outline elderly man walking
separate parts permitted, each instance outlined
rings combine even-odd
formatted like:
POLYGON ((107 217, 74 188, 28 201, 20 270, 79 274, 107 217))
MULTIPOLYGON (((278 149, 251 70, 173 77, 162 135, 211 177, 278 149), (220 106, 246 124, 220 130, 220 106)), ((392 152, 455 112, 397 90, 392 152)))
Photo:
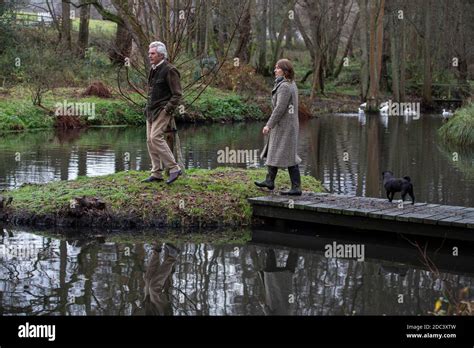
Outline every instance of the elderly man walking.
POLYGON ((182 91, 180 81, 180 74, 176 68, 166 60, 168 55, 165 44, 156 40, 149 45, 149 57, 151 65, 151 69, 148 78, 148 85, 149 89, 147 105, 145 110, 145 114, 147 119, 147 145, 152 164, 151 176, 142 181, 145 182, 163 181, 163 169, 169 169, 169 177, 166 183, 170 184, 176 180, 183 172, 177 163, 174 156, 165 139, 165 134, 172 118, 172 114, 180 102, 182 95, 182 91))

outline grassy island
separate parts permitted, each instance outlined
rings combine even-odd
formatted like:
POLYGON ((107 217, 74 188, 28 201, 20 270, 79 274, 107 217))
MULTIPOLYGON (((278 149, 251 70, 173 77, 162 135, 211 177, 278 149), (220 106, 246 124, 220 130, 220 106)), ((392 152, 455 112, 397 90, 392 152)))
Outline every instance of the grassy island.
MULTIPOLYGON (((110 229, 121 229, 159 227, 226 227, 247 226, 252 224, 252 210, 246 198, 265 195, 270 193, 255 186, 252 181, 264 178, 266 169, 217 168, 212 170, 200 169, 189 169, 185 175, 170 186, 163 182, 146 184, 140 181, 148 176, 148 172, 129 171, 98 177, 81 177, 72 181, 57 181, 44 184, 23 184, 21 188, 0 192, 0 221, 23 225, 54 227, 52 226, 103 227, 110 229)), ((322 190, 321 183, 311 176, 302 176, 303 190, 317 192, 322 190)), ((290 186, 288 175, 281 173, 276 182, 278 189, 284 189, 290 186)))

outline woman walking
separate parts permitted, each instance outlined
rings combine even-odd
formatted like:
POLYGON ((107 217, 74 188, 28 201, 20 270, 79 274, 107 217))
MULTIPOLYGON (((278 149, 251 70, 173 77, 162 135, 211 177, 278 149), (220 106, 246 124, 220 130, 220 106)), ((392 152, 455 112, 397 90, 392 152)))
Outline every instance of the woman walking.
POLYGON ((260 182, 256 181, 255 184, 259 187, 266 187, 271 190, 275 189, 274 183, 279 168, 288 168, 291 184, 291 190, 279 192, 283 195, 302 195, 301 182, 298 164, 301 163, 301 159, 297 154, 299 124, 298 117, 298 93, 294 77, 294 70, 291 62, 286 59, 280 59, 275 66, 275 83, 272 93, 272 104, 273 110, 271 116, 262 132, 265 135, 269 135, 260 158, 266 158, 265 164, 268 169, 267 175, 265 180, 260 182))

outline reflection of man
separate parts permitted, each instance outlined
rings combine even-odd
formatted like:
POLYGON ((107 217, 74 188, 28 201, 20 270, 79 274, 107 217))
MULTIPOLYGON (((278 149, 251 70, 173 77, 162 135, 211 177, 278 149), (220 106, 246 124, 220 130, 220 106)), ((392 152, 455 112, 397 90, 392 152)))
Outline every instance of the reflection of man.
POLYGON ((177 260, 179 250, 170 243, 166 243, 162 248, 153 249, 153 254, 148 265, 148 268, 145 275, 145 300, 144 298, 145 315, 173 315, 173 312, 170 300, 170 289, 172 281, 172 275, 174 271, 174 266, 177 260), (164 253, 163 261, 160 260, 162 255, 164 253))
POLYGON ((266 252, 265 270, 259 272, 260 278, 264 286, 264 301, 263 308, 265 315, 290 315, 294 314, 294 304, 296 301, 296 295, 293 291, 293 275, 296 269, 298 259, 298 255, 292 251, 290 251, 286 261, 285 267, 277 267, 276 257, 273 249, 268 249, 266 252))
POLYGON ((147 105, 145 110, 145 114, 147 119, 147 145, 152 164, 151 176, 143 181, 146 182, 163 181, 163 164, 170 174, 166 184, 172 183, 182 174, 181 169, 177 163, 174 156, 165 139, 165 132, 167 131, 171 121, 173 112, 177 107, 182 96, 182 91, 180 81, 180 74, 176 68, 167 61, 167 48, 162 42, 156 41, 149 44, 149 58, 152 65, 148 78, 148 85, 149 89, 147 105))

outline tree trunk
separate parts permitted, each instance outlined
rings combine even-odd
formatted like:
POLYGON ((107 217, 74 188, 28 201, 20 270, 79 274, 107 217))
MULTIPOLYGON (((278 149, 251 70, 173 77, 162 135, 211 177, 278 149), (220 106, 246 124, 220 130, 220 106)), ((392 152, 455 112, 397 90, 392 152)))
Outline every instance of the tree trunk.
POLYGON ((382 50, 383 50, 380 68, 379 89, 379 91, 389 92, 388 80, 389 76, 388 69, 388 64, 390 57, 390 41, 388 40, 383 40, 382 45, 382 50))
POLYGON ((130 57, 132 49, 132 36, 128 29, 123 23, 117 23, 117 29, 114 48, 109 52, 109 57, 114 64, 122 64, 125 62, 125 58, 130 57))
POLYGON ((398 25, 397 21, 399 21, 393 11, 390 20, 389 30, 390 40, 391 63, 392 85, 392 90, 393 98, 395 102, 400 102, 400 80, 399 51, 400 53, 399 38, 398 25))
POLYGON ((71 38, 71 30, 70 9, 70 4, 64 0, 62 0, 62 21, 61 28, 62 32, 61 36, 63 42, 69 50, 72 49, 71 38))
POLYGON ((376 4, 375 0, 371 0, 370 7, 369 33, 369 109, 375 110, 378 104, 376 98, 377 98, 378 86, 376 83, 377 75, 376 52, 376 4))
POLYGON ((239 28, 239 40, 235 54, 235 57, 239 58, 241 63, 245 64, 249 63, 250 59, 250 51, 251 29, 251 18, 250 11, 251 1, 247 0, 245 4, 246 6, 244 10, 245 11, 241 20, 239 28))
POLYGON ((424 105, 429 108, 432 106, 432 73, 431 50, 430 42, 431 38, 431 0, 424 0, 425 7, 424 26, 423 51, 423 80, 422 97, 424 105))
POLYGON ((280 57, 281 52, 281 48, 284 36, 284 34, 287 30, 287 28, 289 24, 289 10, 290 10, 295 7, 294 6, 294 2, 293 0, 288 3, 288 7, 285 9, 285 13, 283 15, 283 19, 282 23, 273 51, 272 59, 270 66, 272 69, 280 57))
POLYGON ((367 99, 369 80, 369 68, 368 61, 369 63, 368 40, 367 34, 368 32, 367 5, 367 0, 359 0, 360 18, 360 34, 361 56, 361 77, 360 75, 361 83, 361 94, 360 92, 361 101, 365 101, 367 99))
POLYGON ((293 44, 293 28, 292 21, 290 21, 287 27, 287 29, 285 37, 285 48, 288 49, 293 49, 294 45, 293 44))
POLYGON ((339 2, 333 2, 332 9, 331 23, 335 24, 333 30, 329 31, 327 37, 328 42, 327 59, 327 76, 334 76, 335 72, 335 63, 341 39, 341 34, 345 23, 344 22, 346 19, 346 12, 347 0, 342 0, 339 6, 339 2))
POLYGON ((89 27, 90 9, 90 5, 85 5, 87 2, 87 0, 81 0, 81 5, 83 5, 80 9, 80 25, 79 30, 78 43, 79 53, 82 58, 84 58, 85 52, 88 46, 89 36, 89 27))
POLYGON ((349 56, 349 52, 351 47, 354 34, 357 28, 358 23, 360 16, 360 11, 356 16, 353 23, 344 51, 340 61, 334 73, 334 78, 338 77, 342 69, 344 61, 345 58, 349 56))
POLYGON ((275 25, 275 1, 270 0, 269 3, 268 23, 269 31, 270 46, 272 50, 273 52, 275 44, 274 41, 276 40, 275 25))
POLYGON ((379 4, 379 10, 377 18, 377 26, 376 30, 377 36, 377 79, 377 88, 379 88, 382 75, 383 55, 384 50, 383 29, 383 23, 385 3, 385 0, 381 0, 379 4))
POLYGON ((218 59, 220 60, 224 55, 224 50, 226 43, 226 32, 225 13, 225 9, 224 2, 220 1, 218 6, 219 10, 218 17, 217 15, 218 37, 217 36, 218 44, 217 51, 218 53, 218 59))
POLYGON ((261 74, 265 76, 269 75, 269 70, 267 66, 266 55, 267 52, 266 47, 267 47, 266 40, 267 25, 266 21, 267 15, 268 0, 259 0, 262 21, 261 19, 257 24, 257 38, 258 54, 257 65, 256 69, 257 73, 261 74))
POLYGON ((323 95, 324 93, 324 57, 321 53, 317 58, 314 63, 312 85, 310 97, 311 101, 316 99, 316 94, 320 91, 323 95))
POLYGON ((458 2, 458 15, 456 16, 458 19, 458 24, 455 31, 457 39, 457 43, 455 47, 455 54, 459 58, 457 70, 455 75, 457 79, 460 95, 463 100, 467 98, 471 95, 471 90, 470 85, 468 81, 468 59, 466 43, 466 17, 467 13, 469 13, 464 2, 458 2))
POLYGON ((370 77, 369 86, 369 110, 376 110, 378 107, 378 100, 380 81, 382 66, 383 38, 383 25, 384 5, 385 1, 381 0, 379 4, 376 0, 371 0, 370 13, 370 38, 369 61, 369 79, 370 77))
MULTIPOLYGON (((405 101, 406 97, 406 42, 405 38, 406 32, 405 20, 403 19, 400 24, 400 48, 399 46, 400 52, 400 65, 399 92, 401 101, 405 101)), ((403 4, 402 9, 405 14, 406 11, 405 4, 403 4)))

